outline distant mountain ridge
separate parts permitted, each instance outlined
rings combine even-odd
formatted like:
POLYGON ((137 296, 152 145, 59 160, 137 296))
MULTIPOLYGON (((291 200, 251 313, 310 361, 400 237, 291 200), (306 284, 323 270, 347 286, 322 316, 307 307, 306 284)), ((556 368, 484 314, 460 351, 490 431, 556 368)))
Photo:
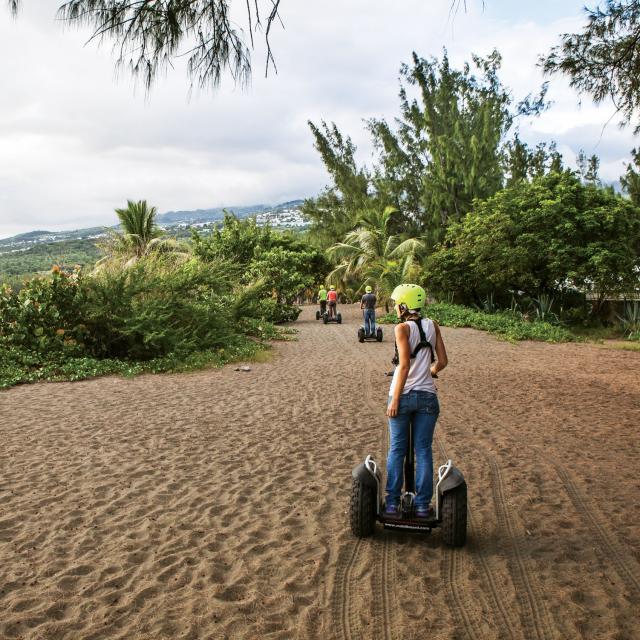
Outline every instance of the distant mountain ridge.
MULTIPOLYGON (((274 205, 256 204, 258 205, 177 211, 169 211, 158 215, 156 219, 159 225, 170 227, 176 225, 185 225, 216 222, 223 219, 226 210, 241 218, 259 214, 268 220, 272 213, 275 221, 281 212, 299 210, 304 200, 298 199, 274 205)), ((36 230, 20 234, 0 240, 0 250, 19 250, 38 244, 56 242, 67 240, 78 240, 98 237, 104 234, 106 226, 104 227, 93 227, 67 231, 58 231, 36 230)), ((116 228, 120 225, 114 225, 109 228, 116 228)))
POLYGON ((196 223, 217 221, 222 219, 226 210, 232 212, 237 216, 242 218, 269 211, 275 212, 287 209, 299 209, 304 200, 294 200, 276 205, 267 205, 261 204, 248 206, 234 207, 222 207, 207 209, 203 209, 184 211, 170 211, 157 216, 158 224, 196 223))

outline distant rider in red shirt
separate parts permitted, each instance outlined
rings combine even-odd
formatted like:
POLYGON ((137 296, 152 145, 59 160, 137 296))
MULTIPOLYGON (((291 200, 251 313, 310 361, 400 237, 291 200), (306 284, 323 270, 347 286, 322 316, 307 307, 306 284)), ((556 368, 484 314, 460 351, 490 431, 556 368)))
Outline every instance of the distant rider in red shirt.
POLYGON ((331 318, 336 318, 337 293, 335 287, 336 286, 330 286, 330 289, 327 295, 328 309, 330 319, 331 318))

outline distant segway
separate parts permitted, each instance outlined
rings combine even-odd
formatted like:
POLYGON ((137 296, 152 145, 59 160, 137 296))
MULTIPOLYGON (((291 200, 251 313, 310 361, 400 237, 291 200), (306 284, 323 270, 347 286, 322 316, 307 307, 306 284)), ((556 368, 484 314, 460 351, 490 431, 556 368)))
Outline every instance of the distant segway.
POLYGON ((438 468, 438 479, 435 489, 435 510, 431 512, 428 518, 415 518, 415 485, 413 439, 413 429, 411 429, 404 465, 404 491, 400 500, 401 513, 400 517, 385 517, 382 494, 382 475, 377 463, 370 455, 352 471, 352 487, 350 505, 350 521, 353 534, 361 538, 370 536, 374 533, 376 521, 380 522, 384 528, 427 533, 438 527, 442 529, 442 537, 445 544, 455 547, 461 547, 466 543, 467 520, 467 486, 463 475, 449 460, 438 468))
POLYGON ((317 321, 318 320, 326 313, 326 301, 324 306, 321 302, 320 304, 320 309, 316 311, 315 316, 317 321))
POLYGON ((336 313, 335 315, 331 316, 330 315, 328 311, 322 315, 324 325, 325 324, 332 323, 342 324, 342 318, 341 313, 337 312, 336 313))
POLYGON ((381 327, 377 326, 375 333, 367 333, 364 325, 361 325, 358 330, 357 335, 359 343, 363 343, 366 341, 373 341, 382 342, 383 338, 383 331, 381 327))

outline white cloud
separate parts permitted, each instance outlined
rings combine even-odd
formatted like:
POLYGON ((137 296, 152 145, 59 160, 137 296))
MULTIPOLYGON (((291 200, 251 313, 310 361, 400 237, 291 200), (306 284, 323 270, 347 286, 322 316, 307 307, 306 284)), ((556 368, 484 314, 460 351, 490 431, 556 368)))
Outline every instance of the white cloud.
MULTIPOLYGON (((499 19, 500 0, 484 14, 477 4, 450 20, 448 0, 432 3, 416 0, 394 3, 366 0, 283 3, 284 31, 275 30, 272 40, 280 73, 263 78, 263 45, 255 51, 253 85, 247 90, 234 89, 227 81, 218 93, 196 93, 188 100, 188 84, 183 68, 160 80, 147 99, 142 91, 135 92, 126 73, 116 80, 109 48, 82 47, 86 34, 62 30, 51 17, 51 3, 44 0, 25 0, 23 14, 15 21, 0 12, 0 71, 4 82, 0 94, 0 236, 38 228, 55 229, 113 223, 113 209, 129 198, 146 198, 162 210, 277 201, 316 194, 328 180, 306 124, 308 119, 334 121, 360 145, 360 157, 367 160, 371 150, 362 119, 374 116, 392 119, 397 112, 398 72, 400 61, 408 61, 414 49, 422 56, 439 55, 445 45, 456 65, 468 59, 471 51, 484 54, 496 46, 504 57, 502 78, 518 98, 534 90, 544 81, 536 64, 537 57, 557 41, 557 34, 580 25, 579 3, 566 2, 562 12, 547 2, 543 20, 534 14, 499 19)), ((602 155, 602 176, 613 180, 634 142, 629 130, 621 132, 612 124, 603 137, 600 132, 611 111, 586 104, 578 110, 576 96, 561 78, 551 81, 552 109, 536 121, 520 123, 521 135, 530 143, 556 138, 570 161, 579 148, 602 155)))

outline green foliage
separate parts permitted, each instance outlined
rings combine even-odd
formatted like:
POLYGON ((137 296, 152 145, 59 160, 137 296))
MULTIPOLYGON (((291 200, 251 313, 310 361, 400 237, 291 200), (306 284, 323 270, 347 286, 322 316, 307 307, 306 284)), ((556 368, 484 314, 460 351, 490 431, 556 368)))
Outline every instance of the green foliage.
POLYGON ((255 218, 240 219, 231 213, 225 212, 222 226, 215 228, 210 235, 203 237, 197 231, 192 230, 193 254, 205 262, 221 259, 242 268, 246 267, 254 258, 257 252, 262 248, 271 246, 272 230, 268 227, 259 227, 256 223, 255 218))
POLYGON ((176 265, 162 256, 149 256, 126 269, 105 269, 91 276, 85 276, 78 272, 67 274, 56 268, 50 279, 38 278, 29 281, 17 294, 4 287, 0 298, 0 337, 10 345, 40 353, 49 353, 62 350, 105 358, 151 359, 172 353, 179 354, 223 346, 237 333, 229 300, 232 287, 225 265, 221 263, 204 263, 194 260, 176 265))
POLYGON ((266 346, 264 341, 285 338, 292 332, 274 327, 268 318, 288 321, 297 318, 300 309, 280 304, 273 298, 258 299, 255 314, 243 312, 235 306, 242 301, 226 264, 219 260, 205 263, 196 259, 177 265, 164 255, 144 257, 126 270, 107 269, 88 276, 78 272, 68 274, 56 269, 50 278, 33 279, 17 293, 5 287, 0 291, 0 388, 23 382, 42 380, 72 380, 108 374, 132 375, 144 372, 181 371, 220 365, 234 360, 250 358, 266 346))
MULTIPOLYGON (((90 356, 71 356, 67 354, 45 354, 13 347, 0 349, 0 389, 23 383, 42 381, 78 380, 106 375, 117 375, 130 376, 146 373, 181 372, 221 366, 230 362, 253 359, 261 351, 267 348, 267 344, 239 336, 224 348, 200 351, 186 354, 171 354, 145 361, 136 361, 108 358, 97 358, 90 356)), ((259 333, 270 336, 264 339, 282 339, 282 334, 273 328, 269 329, 265 326, 266 330, 259 333)))
POLYGON ((557 315, 553 312, 554 297, 542 292, 537 299, 536 297, 534 300, 536 318, 540 321, 549 322, 556 325, 558 321, 557 315))
POLYGON ((235 306, 237 316, 243 315, 278 322, 288 322, 296 319, 301 311, 292 304, 300 293, 317 282, 323 280, 328 270, 328 264, 323 253, 303 238, 278 232, 266 227, 259 227, 253 218, 239 219, 231 214, 226 214, 222 226, 205 238, 193 231, 193 254, 205 262, 224 260, 228 271, 235 274, 243 288, 238 291, 235 306))
POLYGON ((627 301, 624 303, 623 314, 617 317, 626 335, 629 339, 636 340, 640 339, 640 301, 636 300, 634 301, 627 301))
POLYGON ((629 196, 635 206, 640 206, 640 150, 636 149, 632 150, 633 163, 627 163, 625 173, 622 177, 621 175, 620 181, 623 189, 629 196))
POLYGON ((359 282, 357 289, 361 291, 366 284, 375 285, 380 301, 386 301, 395 287, 405 281, 410 280, 416 275, 418 263, 416 258, 424 248, 424 244, 420 239, 414 238, 403 239, 401 235, 392 233, 394 218, 399 214, 394 208, 388 207, 383 210, 369 210, 362 214, 359 227, 347 234, 342 242, 337 243, 328 249, 328 256, 339 262, 327 278, 331 281, 340 282, 343 289, 347 290, 349 282, 359 282))
POLYGON ((182 354, 226 345, 235 333, 230 301, 232 285, 226 264, 219 262, 204 263, 195 259, 176 265, 167 256, 147 256, 126 269, 108 269, 97 273, 87 283, 85 294, 84 321, 92 338, 86 342, 88 350, 96 356, 128 358, 142 360, 163 356, 169 353, 182 354))
MULTIPOLYGON (((409 157, 414 156, 407 167, 409 171, 422 164, 422 170, 412 178, 421 182, 418 188, 412 185, 406 192, 419 194, 419 201, 408 204, 408 209, 420 216, 423 229, 429 234, 431 246, 441 239, 449 223, 460 220, 470 208, 474 199, 492 196, 502 185, 500 146, 504 136, 511 126, 514 117, 509 110, 511 99, 508 92, 500 83, 497 74, 502 60, 496 50, 485 59, 473 55, 473 63, 477 76, 467 64, 461 71, 451 68, 446 51, 441 61, 422 59, 414 53, 412 66, 404 65, 400 72, 405 84, 401 88, 401 122, 396 145, 409 157), (419 90, 420 100, 410 100, 408 90, 413 87, 419 90)), ((382 164, 391 169, 397 159, 395 154, 383 153, 382 164)), ((375 136, 380 130, 376 122, 371 122, 371 129, 375 136)))
POLYGON ((358 169, 355 160, 356 147, 349 137, 344 137, 333 122, 330 126, 323 121, 320 129, 313 122, 309 121, 308 123, 315 140, 315 145, 333 181, 332 192, 338 195, 347 210, 354 211, 363 207, 369 200, 369 192, 370 177, 366 169, 358 169))
POLYGON ((555 142, 548 144, 544 143, 537 144, 535 149, 531 149, 526 143, 522 142, 516 133, 513 139, 504 145, 503 154, 503 162, 506 179, 505 186, 510 187, 519 182, 541 177, 547 173, 560 173, 563 169, 563 163, 561 154, 557 150, 555 142))
POLYGON ((609 190, 582 184, 570 171, 559 174, 551 174, 505 189, 486 201, 479 202, 462 222, 451 227, 447 236, 447 243, 425 261, 425 275, 431 291, 443 294, 453 290, 466 300, 478 299, 492 291, 498 292, 501 298, 509 300, 513 293, 523 292, 532 298, 538 298, 541 293, 552 295, 572 290, 593 291, 603 298, 611 292, 633 290, 638 286, 638 276, 640 240, 640 211, 628 201, 613 194, 609 190))
MULTIPOLYGON (((394 129, 384 120, 370 120, 368 126, 379 160, 372 170, 358 167, 354 159, 355 147, 349 138, 342 135, 335 125, 309 123, 318 149, 333 183, 318 199, 305 201, 304 212, 313 222, 312 233, 322 246, 330 246, 358 227, 363 216, 369 211, 394 207, 398 212, 391 233, 407 232, 423 237, 430 248, 442 239, 448 225, 461 219, 471 207, 474 199, 489 197, 502 187, 504 171, 502 145, 516 115, 536 113, 544 108, 543 95, 534 100, 529 96, 513 109, 510 93, 498 80, 501 58, 495 50, 487 58, 473 57, 473 68, 466 64, 460 71, 451 67, 446 51, 441 60, 421 58, 414 53, 412 64, 401 67, 400 116, 394 129)), ((527 162, 541 161, 536 153, 527 162)))
POLYGON ((75 239, 48 243, 40 243, 23 250, 13 252, 7 248, 0 255, 0 284, 4 282, 11 283, 14 287, 22 282, 26 276, 49 271, 55 264, 65 269, 72 269, 76 264, 86 268, 91 267, 102 255, 94 240, 85 239, 79 240, 75 239))
POLYGON ((56 266, 53 270, 50 278, 38 277, 27 282, 18 293, 7 286, 0 288, 0 345, 49 353, 64 351, 75 353, 82 349, 87 331, 83 318, 84 293, 81 286, 82 279, 79 270, 70 274, 62 271, 56 266))
POLYGON ((188 256, 183 247, 174 238, 166 237, 164 233, 156 224, 155 220, 157 213, 156 207, 150 207, 145 200, 136 202, 127 200, 127 207, 123 209, 116 209, 115 211, 120 221, 121 232, 108 230, 108 239, 100 244, 100 248, 108 255, 96 264, 100 268, 106 265, 117 265, 127 268, 137 260, 152 253, 173 253, 176 259, 186 259, 188 256))
MULTIPOLYGON (((583 94, 590 95, 597 104, 608 98, 612 100, 624 123, 629 123, 636 117, 640 102, 640 95, 638 91, 638 78, 640 74, 640 0, 605 0, 603 8, 585 9, 588 18, 587 23, 580 33, 565 33, 562 37, 562 44, 554 48, 542 62, 546 73, 563 73, 569 77, 571 86, 583 94)), ((635 132, 640 132, 640 124, 636 123, 635 132)))
MULTIPOLYGON (((426 315, 445 327, 467 327, 487 331, 508 340, 534 340, 554 343, 572 341, 576 339, 569 331, 561 327, 542 321, 526 321, 520 315, 507 311, 492 313, 487 313, 464 306, 445 303, 428 304, 426 315)), ((395 314, 389 314, 377 320, 382 323, 389 322, 394 324, 398 321, 395 314)))
MULTIPOLYGON (((124 66, 149 89, 158 75, 182 65, 175 62, 186 58, 188 74, 192 84, 202 87, 217 87, 226 72, 236 84, 245 85, 251 77, 251 49, 254 43, 254 33, 260 33, 266 44, 266 71, 275 62, 269 39, 273 23, 281 22, 279 11, 280 0, 245 2, 232 4, 232 0, 141 0, 137 2, 122 2, 118 0, 71 0, 58 7, 58 17, 66 23, 84 29, 88 27, 91 33, 90 41, 111 42, 117 55, 116 67, 124 66), (240 15, 246 10, 244 25, 239 27, 240 15)), ((20 0, 9 0, 9 5, 15 14, 20 4, 20 0)))

